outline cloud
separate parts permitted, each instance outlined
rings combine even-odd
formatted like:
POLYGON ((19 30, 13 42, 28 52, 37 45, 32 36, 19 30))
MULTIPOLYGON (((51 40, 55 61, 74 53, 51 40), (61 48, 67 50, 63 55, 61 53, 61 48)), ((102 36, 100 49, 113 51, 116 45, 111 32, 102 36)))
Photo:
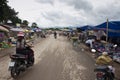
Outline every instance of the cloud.
POLYGON ((36 0, 37 2, 44 3, 48 3, 53 4, 54 2, 54 0, 36 0))
POLYGON ((48 3, 52 4, 56 1, 62 2, 68 4, 70 6, 74 6, 74 8, 79 9, 87 10, 91 10, 93 8, 91 4, 90 5, 89 1, 83 0, 36 0, 37 2, 44 3, 48 3))
POLYGON ((106 0, 105 0, 103 4, 103 0, 100 2, 98 0, 99 4, 100 5, 95 4, 97 5, 94 5, 94 9, 92 13, 94 14, 90 14, 93 18, 94 16, 95 21, 95 25, 96 24, 106 21, 107 17, 109 20, 120 20, 120 15, 119 17, 120 11, 119 12, 120 5, 120 1, 116 0, 110 0, 112 1, 106 0))
POLYGON ((44 15, 42 16, 51 21, 53 21, 60 20, 62 16, 63 15, 58 13, 60 12, 48 12, 41 14, 44 15))
POLYGON ((74 6, 74 8, 78 9, 82 9, 87 11, 88 10, 92 10, 93 6, 92 8, 91 2, 90 4, 89 1, 83 0, 59 0, 66 3, 70 6, 74 6))
POLYGON ((19 15, 21 18, 28 19, 28 21, 33 22, 31 21, 38 23, 38 25, 46 27, 51 26, 77 26, 92 25, 96 25, 106 21, 107 17, 110 20, 120 20, 120 9, 119 11, 120 5, 120 1, 118 0, 25 0, 25 1, 25 3, 23 3, 24 1, 20 0, 14 0, 16 1, 10 0, 11 4, 15 9, 15 10, 19 11, 19 15), (21 4, 23 4, 25 4, 25 6, 23 5, 23 8, 21 8, 21 4), (28 1, 29 3, 30 4, 26 4, 28 1))
POLYGON ((83 17, 79 15, 75 15, 77 16, 71 15, 74 13, 68 14, 70 13, 66 13, 62 11, 51 11, 43 13, 42 14, 43 18, 45 19, 47 23, 54 24, 50 26, 76 26, 80 25, 80 22, 82 26, 84 24, 85 26, 84 19, 85 21, 84 17, 83 17))

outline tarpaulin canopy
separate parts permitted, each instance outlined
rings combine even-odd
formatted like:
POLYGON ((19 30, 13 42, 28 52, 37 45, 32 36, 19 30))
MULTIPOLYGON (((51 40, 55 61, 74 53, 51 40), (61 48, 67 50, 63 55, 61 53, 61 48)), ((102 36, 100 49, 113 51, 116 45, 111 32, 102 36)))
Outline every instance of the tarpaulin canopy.
POLYGON ((2 26, 0 26, 0 31, 2 31, 9 32, 9 30, 2 26))
POLYGON ((39 28, 33 28, 32 30, 35 32, 41 32, 43 30, 39 28))
MULTIPOLYGON (((120 21, 111 21, 109 22, 108 23, 108 37, 120 37, 120 21)), ((107 29, 107 22, 105 22, 101 24, 94 27, 94 29, 102 30, 106 31, 107 29)))
POLYGON ((88 30, 94 29, 93 28, 93 27, 89 25, 85 25, 87 26, 78 27, 77 29, 79 29, 83 31, 88 30))

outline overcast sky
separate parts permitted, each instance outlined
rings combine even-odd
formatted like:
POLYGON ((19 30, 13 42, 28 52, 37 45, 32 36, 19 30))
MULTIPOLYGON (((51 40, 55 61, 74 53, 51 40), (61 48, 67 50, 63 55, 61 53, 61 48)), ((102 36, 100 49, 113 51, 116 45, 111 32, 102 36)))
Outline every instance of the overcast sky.
POLYGON ((120 0, 8 0, 9 2, 8 4, 17 11, 19 12, 18 16, 22 19, 24 20, 28 20, 30 23, 35 22, 37 23, 39 27, 43 27, 60 26, 75 26, 92 25, 96 25, 106 21, 107 17, 110 21, 120 20, 120 0))

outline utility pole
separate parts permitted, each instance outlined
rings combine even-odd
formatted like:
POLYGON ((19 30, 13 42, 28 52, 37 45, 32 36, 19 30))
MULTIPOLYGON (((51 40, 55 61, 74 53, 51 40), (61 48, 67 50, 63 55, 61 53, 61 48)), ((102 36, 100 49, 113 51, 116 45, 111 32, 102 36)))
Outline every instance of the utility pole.
POLYGON ((109 27, 108 22, 109 22, 107 17, 107 21, 106 32, 106 42, 108 42, 108 25, 109 27))
POLYGON ((108 48, 108 29, 109 27, 108 22, 109 22, 107 17, 107 21, 106 25, 107 23, 106 28, 106 51, 110 50, 108 48))

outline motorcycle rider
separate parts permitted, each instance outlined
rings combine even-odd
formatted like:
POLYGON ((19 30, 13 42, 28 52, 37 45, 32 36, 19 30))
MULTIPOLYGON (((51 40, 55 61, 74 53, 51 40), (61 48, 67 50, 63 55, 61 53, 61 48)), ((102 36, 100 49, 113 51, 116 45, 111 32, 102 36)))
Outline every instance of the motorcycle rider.
POLYGON ((55 30, 54 35, 54 37, 57 38, 57 32, 55 30))
POLYGON ((113 66, 113 59, 112 61, 111 56, 110 58, 107 52, 103 52, 101 56, 99 56, 96 60, 96 64, 99 66, 107 66, 107 69, 110 70, 111 70, 111 72, 107 71, 106 74, 107 77, 112 77, 114 80, 115 75, 114 77, 115 69, 113 66))
POLYGON ((30 45, 26 43, 25 37, 23 32, 19 32, 17 36, 16 47, 16 54, 28 55, 28 63, 30 63, 31 59, 34 55, 33 53, 35 52, 30 48, 30 45))
POLYGON ((16 48, 16 53, 19 54, 24 54, 25 44, 26 44, 24 34, 23 32, 19 32, 17 35, 16 48))

